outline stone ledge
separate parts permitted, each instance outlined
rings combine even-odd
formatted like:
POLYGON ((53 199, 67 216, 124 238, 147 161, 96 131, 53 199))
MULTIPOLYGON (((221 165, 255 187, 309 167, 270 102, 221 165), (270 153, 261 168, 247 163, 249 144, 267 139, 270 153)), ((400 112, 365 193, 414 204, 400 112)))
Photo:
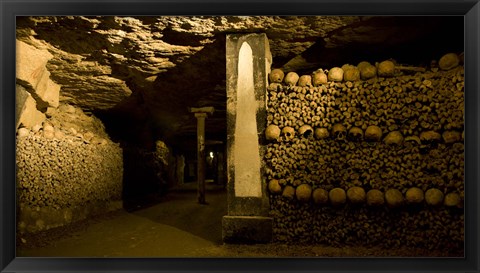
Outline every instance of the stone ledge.
POLYGON ((272 240, 273 218, 269 217, 255 216, 224 216, 222 220, 222 238, 225 243, 238 244, 268 243, 272 240))

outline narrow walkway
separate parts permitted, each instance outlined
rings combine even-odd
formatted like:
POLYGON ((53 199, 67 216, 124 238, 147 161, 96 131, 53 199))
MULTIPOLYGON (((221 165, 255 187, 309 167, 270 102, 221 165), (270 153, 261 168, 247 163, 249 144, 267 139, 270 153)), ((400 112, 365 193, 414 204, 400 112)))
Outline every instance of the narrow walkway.
POLYGON ((221 234, 221 219, 227 212, 226 192, 221 185, 207 184, 206 199, 209 205, 201 205, 197 203, 196 183, 189 183, 182 187, 172 190, 158 204, 132 212, 122 211, 116 212, 113 217, 98 220, 96 223, 88 224, 84 229, 67 234, 61 238, 41 247, 29 248, 21 246, 17 248, 17 256, 41 257, 186 257, 201 256, 204 248, 222 245, 221 234))

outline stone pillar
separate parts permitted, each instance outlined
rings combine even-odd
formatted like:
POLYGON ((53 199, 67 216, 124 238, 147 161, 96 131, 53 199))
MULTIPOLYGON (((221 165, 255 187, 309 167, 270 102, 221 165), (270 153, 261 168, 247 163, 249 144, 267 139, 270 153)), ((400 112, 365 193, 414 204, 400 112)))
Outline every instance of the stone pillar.
POLYGON ((205 113, 195 113, 195 117, 197 118, 197 171, 198 193, 198 203, 202 204, 206 204, 205 195, 205 136, 205 119, 208 115, 205 113))
POLYGON ((206 166, 205 159, 205 119, 209 113, 214 113, 214 107, 204 107, 202 108, 191 108, 191 113, 192 111, 197 119, 197 172, 198 194, 198 203, 203 204, 207 204, 205 197, 205 164, 206 166))
POLYGON ((261 144, 264 140, 263 132, 266 126, 266 99, 267 79, 272 59, 266 34, 232 34, 227 36, 226 42, 227 102, 227 177, 228 215, 223 217, 223 240, 227 243, 265 243, 270 241, 272 237, 272 218, 268 217, 269 209, 269 202, 266 187, 264 161, 264 148, 261 144))

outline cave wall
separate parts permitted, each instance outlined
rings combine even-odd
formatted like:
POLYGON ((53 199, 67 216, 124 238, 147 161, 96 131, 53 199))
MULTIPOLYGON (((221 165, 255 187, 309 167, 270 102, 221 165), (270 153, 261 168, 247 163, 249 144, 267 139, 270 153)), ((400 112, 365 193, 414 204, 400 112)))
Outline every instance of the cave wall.
POLYGON ((296 243, 314 243, 338 246, 351 245, 402 247, 446 248, 450 251, 463 251, 464 233, 464 215, 463 206, 464 184, 463 101, 464 70, 462 66, 457 66, 460 60, 454 55, 453 66, 440 60, 440 69, 437 64, 427 68, 391 69, 397 65, 392 62, 384 62, 370 67, 372 73, 368 77, 368 69, 354 66, 317 71, 299 78, 297 74, 272 69, 267 96, 267 104, 266 153, 267 177, 270 196, 270 214, 274 219, 273 233, 276 241, 296 243), (380 129, 382 133, 378 136, 372 128, 380 129))
POLYGON ((17 58, 16 89, 16 113, 17 141, 16 146, 18 217, 18 229, 20 233, 33 233, 68 224, 124 207, 132 197, 140 199, 159 193, 163 193, 178 180, 175 170, 175 157, 165 143, 154 140, 150 130, 140 127, 137 131, 142 132, 140 141, 143 145, 139 147, 129 139, 111 138, 112 129, 107 132, 103 122, 91 113, 86 113, 81 108, 62 98, 64 87, 52 80, 51 75, 59 72, 49 64, 55 57, 46 48, 17 40, 16 49, 17 58))

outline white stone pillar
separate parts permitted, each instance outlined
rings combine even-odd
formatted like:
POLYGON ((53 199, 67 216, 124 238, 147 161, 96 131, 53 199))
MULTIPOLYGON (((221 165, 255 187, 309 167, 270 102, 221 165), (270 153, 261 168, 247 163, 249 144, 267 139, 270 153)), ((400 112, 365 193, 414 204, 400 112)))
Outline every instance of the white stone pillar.
POLYGON ((223 240, 228 243, 258 243, 271 241, 272 232, 272 218, 268 217, 269 203, 266 187, 264 161, 264 147, 260 144, 264 142, 263 132, 266 125, 266 100, 267 79, 271 63, 271 55, 267 38, 265 34, 233 34, 227 36, 226 55, 227 67, 227 167, 228 215, 223 217, 223 240))

